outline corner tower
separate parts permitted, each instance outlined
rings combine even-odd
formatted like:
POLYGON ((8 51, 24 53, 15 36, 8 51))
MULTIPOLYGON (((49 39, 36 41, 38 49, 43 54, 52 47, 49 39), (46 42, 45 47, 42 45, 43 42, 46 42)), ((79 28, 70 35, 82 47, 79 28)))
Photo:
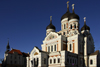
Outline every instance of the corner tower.
POLYGON ((63 35, 67 36, 68 32, 69 33, 68 29, 69 21, 68 23, 68 18, 71 14, 69 10, 69 1, 67 1, 67 11, 61 18, 61 32, 59 32, 63 35))
POLYGON ((75 35, 79 33, 79 17, 76 13, 75 15, 74 8, 74 4, 72 4, 72 8, 73 12, 71 14, 68 19, 69 23, 69 28, 68 26, 69 30, 69 36, 71 36, 75 35))

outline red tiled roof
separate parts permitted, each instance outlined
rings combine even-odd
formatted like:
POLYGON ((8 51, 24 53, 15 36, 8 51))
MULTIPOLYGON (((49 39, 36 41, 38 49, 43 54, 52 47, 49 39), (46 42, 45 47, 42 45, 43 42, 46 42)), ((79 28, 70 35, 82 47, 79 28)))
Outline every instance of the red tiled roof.
POLYGON ((11 49, 13 50, 9 51, 10 54, 14 54, 12 53, 16 52, 21 55, 23 55, 21 51, 16 49, 11 49))

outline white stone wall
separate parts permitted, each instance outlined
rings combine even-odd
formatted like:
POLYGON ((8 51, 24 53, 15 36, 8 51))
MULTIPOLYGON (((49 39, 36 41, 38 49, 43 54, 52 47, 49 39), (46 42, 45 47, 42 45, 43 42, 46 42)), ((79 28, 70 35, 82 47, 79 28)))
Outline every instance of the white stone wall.
POLYGON ((92 55, 90 56, 89 57, 89 67, 97 67, 97 55, 92 55), (93 60, 93 64, 90 64, 90 60, 93 60))

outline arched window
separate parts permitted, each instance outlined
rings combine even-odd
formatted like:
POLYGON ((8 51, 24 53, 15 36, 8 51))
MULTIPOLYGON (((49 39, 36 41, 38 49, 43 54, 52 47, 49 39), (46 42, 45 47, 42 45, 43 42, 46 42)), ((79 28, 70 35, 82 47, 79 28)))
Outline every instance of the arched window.
POLYGON ((53 46, 51 46, 51 53, 53 50, 53 46))
POLYGON ((70 43, 70 51, 72 47, 70 43))
POLYGON ((50 59, 50 65, 52 63, 52 59, 50 59))
POLYGON ((56 52, 56 46, 55 44, 55 49, 54 49, 56 52))
POLYGON ((66 29, 66 24, 64 24, 64 29, 66 29))
POLYGON ((74 28, 76 28, 76 24, 74 24, 74 28))
POLYGON ((54 59, 54 63, 56 63, 56 59, 54 59))
POLYGON ((39 60, 37 57, 37 65, 38 67, 39 60))
POLYGON ((65 32, 63 32, 63 35, 65 35, 65 32))
POLYGON ((60 58, 58 58, 58 63, 60 63, 60 58))
POLYGON ((72 23, 70 26, 70 29, 72 29, 72 23))
POLYGON ((93 64, 93 60, 91 58, 90 63, 91 64, 93 64))
POLYGON ((48 52, 50 52, 50 46, 48 46, 48 52))
POLYGON ((35 65, 35 57, 34 59, 34 67, 35 65))

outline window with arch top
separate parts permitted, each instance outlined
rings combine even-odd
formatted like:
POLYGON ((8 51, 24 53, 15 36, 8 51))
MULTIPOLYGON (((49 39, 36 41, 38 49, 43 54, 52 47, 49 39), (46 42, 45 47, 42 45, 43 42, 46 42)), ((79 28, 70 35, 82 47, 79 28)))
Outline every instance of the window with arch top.
POLYGON ((70 43, 70 50, 72 50, 72 47, 70 43))
POLYGON ((90 63, 91 64, 93 64, 93 60, 91 58, 90 63))
POLYGON ((66 29, 66 24, 64 24, 64 29, 66 29))
POLYGON ((70 26, 70 29, 72 29, 72 23, 70 26))
POLYGON ((74 28, 76 28, 76 24, 74 24, 74 28))

